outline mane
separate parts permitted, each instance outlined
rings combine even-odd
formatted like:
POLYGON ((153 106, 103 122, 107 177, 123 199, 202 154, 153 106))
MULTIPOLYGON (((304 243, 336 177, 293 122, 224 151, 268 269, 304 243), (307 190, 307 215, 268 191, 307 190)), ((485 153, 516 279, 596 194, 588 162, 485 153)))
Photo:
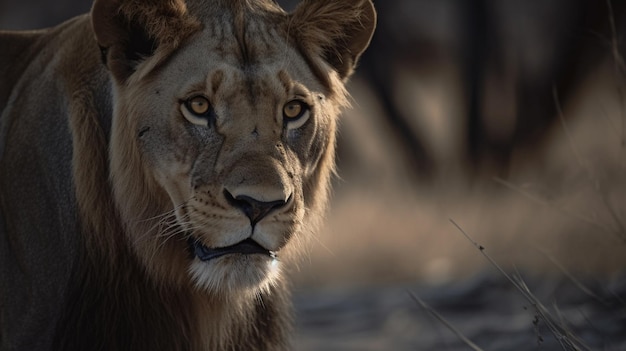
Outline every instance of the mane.
MULTIPOLYGON (((72 73, 67 83, 67 91, 73 91, 69 113, 70 127, 74 136, 73 161, 74 179, 83 235, 80 254, 73 273, 64 315, 59 319, 55 350, 105 350, 147 349, 182 350, 200 349, 207 345, 216 350, 264 350, 284 343, 290 330, 289 297, 283 282, 278 282, 253 299, 213 297, 179 281, 173 283, 154 279, 145 270, 130 247, 126 233, 130 230, 147 230, 148 223, 128 221, 128 217, 139 218, 151 218, 164 206, 165 200, 151 194, 155 189, 136 164, 119 171, 130 172, 122 178, 128 181, 123 187, 129 190, 126 208, 116 209, 113 191, 115 182, 123 182, 118 176, 111 177, 109 136, 112 131, 107 127, 112 109, 110 99, 100 98, 112 94, 105 69, 98 65, 97 49, 87 34, 75 39, 83 50, 74 54, 82 60, 67 60, 64 70, 72 73), (127 213, 132 206, 140 212, 127 213), (156 201, 157 206, 143 206, 156 201)), ((129 148, 118 152, 134 152, 131 132, 122 142, 129 148)), ((86 31, 88 22, 78 24, 86 31)))

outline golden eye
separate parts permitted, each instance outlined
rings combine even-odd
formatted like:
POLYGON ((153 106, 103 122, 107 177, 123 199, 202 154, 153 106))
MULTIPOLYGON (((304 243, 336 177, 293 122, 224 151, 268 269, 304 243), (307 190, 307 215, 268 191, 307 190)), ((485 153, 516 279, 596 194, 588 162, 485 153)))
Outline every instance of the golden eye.
POLYGON ((210 104, 207 98, 201 96, 197 96, 187 100, 186 104, 189 111, 196 115, 205 115, 209 112, 210 108, 210 104))
POLYGON ((308 106, 304 102, 297 100, 293 100, 284 105, 283 110, 283 114, 286 120, 293 120, 302 117, 308 110, 308 106))
POLYGON ((285 125, 288 130, 292 130, 300 128, 308 121, 311 114, 311 110, 310 106, 306 103, 300 100, 292 100, 283 105, 283 117, 285 125))
POLYGON ((213 111, 209 101, 206 97, 200 95, 181 101, 180 109, 184 117, 190 122, 196 125, 205 126, 209 126, 209 120, 213 111))

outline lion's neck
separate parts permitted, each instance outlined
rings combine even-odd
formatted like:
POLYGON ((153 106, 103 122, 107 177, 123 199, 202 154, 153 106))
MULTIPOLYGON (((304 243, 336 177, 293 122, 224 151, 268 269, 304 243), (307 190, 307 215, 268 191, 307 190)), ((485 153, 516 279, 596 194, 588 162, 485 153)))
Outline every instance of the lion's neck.
POLYGON ((213 297, 192 288, 182 288, 164 287, 151 281, 132 257, 128 254, 123 262, 118 262, 117 270, 102 264, 105 260, 87 258, 81 273, 77 274, 75 287, 67 302, 67 313, 59 323, 59 331, 55 349, 148 350, 285 350, 286 333, 289 325, 289 313, 283 288, 277 288, 252 300, 213 297))

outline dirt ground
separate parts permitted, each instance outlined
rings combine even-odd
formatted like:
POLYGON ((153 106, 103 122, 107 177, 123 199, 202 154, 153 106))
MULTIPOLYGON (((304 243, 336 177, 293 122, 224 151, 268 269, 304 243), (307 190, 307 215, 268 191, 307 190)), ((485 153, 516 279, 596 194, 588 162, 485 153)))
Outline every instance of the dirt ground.
POLYGON ((471 350, 472 346, 461 338, 459 334, 471 341, 477 350, 626 350, 626 312, 624 307, 626 292, 626 276, 610 282, 588 281, 586 292, 567 279, 524 279, 539 299, 544 301, 549 314, 566 328, 553 331, 544 319, 513 285, 498 275, 485 273, 454 283, 435 286, 411 285, 397 285, 366 289, 332 290, 321 293, 300 292, 296 297, 298 334, 294 344, 294 350, 343 350, 347 351, 388 350, 471 350), (417 303, 411 293, 423 300, 446 321, 442 322, 417 303), (447 321, 453 328, 445 326, 447 321))

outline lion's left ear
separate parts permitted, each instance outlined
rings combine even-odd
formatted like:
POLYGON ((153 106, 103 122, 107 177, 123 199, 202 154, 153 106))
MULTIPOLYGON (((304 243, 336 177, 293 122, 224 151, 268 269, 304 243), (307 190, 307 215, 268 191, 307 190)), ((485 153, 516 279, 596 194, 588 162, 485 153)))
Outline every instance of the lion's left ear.
POLYGON ((304 0, 296 9, 291 16, 289 23, 289 32, 295 33, 296 39, 303 48, 312 53, 319 55, 334 68, 343 80, 347 79, 352 73, 360 56, 369 44, 376 26, 376 12, 371 0, 304 0))
POLYGON ((153 56, 158 49, 172 50, 179 46, 184 39, 199 29, 199 24, 195 19, 188 15, 184 0, 96 0, 91 11, 92 26, 98 43, 102 49, 103 59, 115 78, 120 82, 124 82, 136 71, 137 65, 147 58, 153 56))

